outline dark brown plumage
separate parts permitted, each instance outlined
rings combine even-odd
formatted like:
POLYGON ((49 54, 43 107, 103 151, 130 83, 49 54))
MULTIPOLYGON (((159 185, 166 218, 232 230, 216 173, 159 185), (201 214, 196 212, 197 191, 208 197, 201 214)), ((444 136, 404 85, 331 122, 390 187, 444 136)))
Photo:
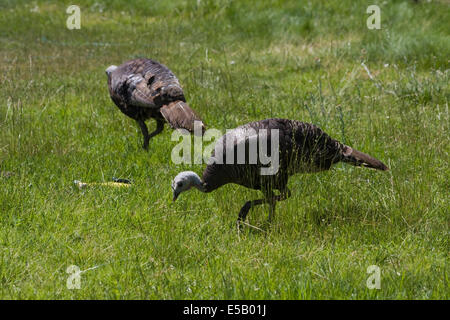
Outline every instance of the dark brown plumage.
POLYGON ((270 221, 274 213, 276 201, 284 200, 290 196, 290 192, 287 187, 288 177, 296 173, 311 173, 330 169, 332 165, 341 161, 357 166, 364 166, 381 170, 389 170, 382 162, 368 155, 343 144, 329 136, 315 125, 298 121, 285 119, 268 119, 246 124, 228 132, 216 144, 216 149, 212 154, 211 160, 222 159, 222 164, 214 163, 208 164, 201 179, 192 172, 182 172, 173 180, 174 201, 181 192, 188 190, 192 186, 203 192, 210 192, 228 183, 233 183, 257 190, 261 190, 264 194, 265 198, 246 202, 240 211, 238 221, 245 220, 247 214, 252 206, 268 203, 272 206, 268 217, 270 221), (277 129, 279 136, 279 169, 274 175, 261 175, 261 170, 263 166, 259 160, 256 164, 249 164, 250 154, 249 147, 249 138, 237 139, 240 143, 234 143, 234 164, 226 164, 226 140, 234 136, 243 138, 251 129, 259 135, 262 129, 267 129, 267 139, 268 149, 270 152, 271 130, 277 129), (245 142, 245 163, 237 164, 238 145, 245 142), (279 196, 273 193, 274 188, 280 191, 279 196), (217 155, 219 150, 223 150, 223 155, 217 155))
MULTIPOLYGON (((163 130, 165 122, 168 122, 171 127, 175 129, 186 129, 192 133, 194 129, 194 121, 202 121, 197 115, 189 106, 186 102, 183 91, 176 76, 165 66, 151 59, 139 58, 140 59, 130 60, 119 66, 111 66, 106 69, 108 80, 108 85, 111 98, 123 113, 136 121, 140 126, 144 139, 143 147, 147 150, 150 138, 158 134, 163 130), (157 123, 157 127, 155 131, 149 134, 145 121, 153 117, 157 123)), ((202 134, 205 131, 203 122, 201 122, 202 134)))

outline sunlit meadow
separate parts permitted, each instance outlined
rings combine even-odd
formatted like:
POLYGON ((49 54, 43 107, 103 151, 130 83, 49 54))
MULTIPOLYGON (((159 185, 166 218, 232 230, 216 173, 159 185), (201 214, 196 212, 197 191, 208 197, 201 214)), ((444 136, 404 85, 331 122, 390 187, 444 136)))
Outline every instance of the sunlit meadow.
MULTIPOLYGON (((179 1, 32 1, 0 0, 0 299, 449 299, 449 110, 450 7, 448 1, 255 1, 179 1), (179 142, 171 140, 170 128, 151 140, 148 153, 141 149, 142 133, 134 121, 123 115, 110 99, 104 69, 136 57, 150 57, 166 65, 179 77, 189 103, 210 127, 223 130, 256 120, 277 117, 315 123, 336 139, 379 158, 392 169, 386 173, 339 164, 329 172, 293 176, 288 183, 293 197, 278 204, 275 221, 267 228, 268 206, 262 206, 251 211, 247 222, 253 226, 238 232, 234 224, 243 202, 261 197, 261 193, 231 184, 206 195, 194 190, 182 194, 176 203, 171 203, 171 180, 181 170, 203 171, 205 165, 177 165, 170 161, 172 148, 179 142), (79 190, 72 181, 106 182, 115 177, 131 179, 131 188, 99 186, 79 190), (381 29, 367 29, 367 6, 377 4, 381 11, 381 29), (81 14, 81 29, 67 29, 68 5, 78 4, 81 14), (80 289, 67 288, 68 266, 75 265, 82 269, 80 289), (371 264, 380 267, 380 289, 371 289, 366 286, 371 264)), ((150 131, 156 125, 149 120, 150 131)))

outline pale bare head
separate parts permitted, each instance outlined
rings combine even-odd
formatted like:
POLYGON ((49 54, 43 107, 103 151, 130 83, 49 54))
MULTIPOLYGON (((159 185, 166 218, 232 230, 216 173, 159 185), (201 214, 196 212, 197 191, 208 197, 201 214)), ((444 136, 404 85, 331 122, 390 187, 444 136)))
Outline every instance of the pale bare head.
POLYGON ((174 202, 178 198, 179 194, 192 188, 192 187, 196 187, 198 189, 202 191, 204 191, 203 183, 202 182, 200 178, 195 172, 191 171, 185 171, 180 173, 173 179, 172 184, 173 196, 173 200, 174 202))
POLYGON ((113 65, 112 65, 108 67, 105 71, 108 77, 109 77, 112 72, 116 69, 117 69, 117 66, 113 65))

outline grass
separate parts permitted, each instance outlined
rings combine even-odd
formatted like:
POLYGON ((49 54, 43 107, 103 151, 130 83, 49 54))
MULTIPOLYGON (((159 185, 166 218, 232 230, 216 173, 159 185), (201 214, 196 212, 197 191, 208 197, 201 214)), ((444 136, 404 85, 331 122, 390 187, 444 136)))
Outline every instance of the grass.
MULTIPOLYGON (((380 2, 382 30, 366 29, 366 8, 372 1, 135 1, 77 0, 81 10, 81 30, 66 29, 66 5, 58 1, 4 1, 0 3, 0 253, 0 299, 448 299, 449 205, 449 93, 450 11, 447 1, 391 1, 380 2), (227 129, 251 121, 275 116, 316 123, 334 137, 387 163, 392 170, 386 173, 339 165, 329 172, 291 177, 289 184, 294 196, 278 205, 274 224, 264 232, 249 227, 239 234, 233 226, 240 208, 246 200, 260 198, 260 193, 230 184, 206 195, 191 190, 172 204, 170 182, 178 172, 188 169, 201 173, 203 165, 173 165, 169 158, 174 145, 169 128, 151 141, 149 153, 142 151, 140 129, 114 106, 107 91, 105 68, 139 56, 151 57, 169 66, 180 79, 189 102, 210 128, 227 129), (81 191, 73 186, 74 179, 90 182, 110 181, 112 176, 133 179, 132 188, 91 188, 81 191), (381 268, 381 290, 366 288, 367 267, 374 264, 381 268), (67 290, 67 266, 76 265, 82 270, 80 290, 67 290), (371 80, 361 63, 371 71, 371 80)), ((267 219, 268 207, 261 207, 249 213, 249 223, 260 228, 267 219)))

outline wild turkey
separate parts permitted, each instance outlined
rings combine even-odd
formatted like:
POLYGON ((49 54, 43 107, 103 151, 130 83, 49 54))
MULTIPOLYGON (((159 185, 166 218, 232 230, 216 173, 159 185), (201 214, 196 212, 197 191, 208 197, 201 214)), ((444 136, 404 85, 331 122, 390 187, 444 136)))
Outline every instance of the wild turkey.
MULTIPOLYGON (((140 126, 144 139, 143 149, 148 149, 149 139, 158 134, 163 130, 166 120, 172 128, 177 129, 181 128, 186 129, 192 133, 194 129, 194 121, 201 121, 197 115, 186 103, 183 91, 176 76, 165 66, 153 60, 144 58, 137 59, 128 61, 118 67, 113 65, 106 69, 106 73, 108 77, 108 85, 111 98, 123 113, 136 121, 140 126), (157 122, 157 126, 155 131, 149 134, 145 121, 150 118, 154 118, 157 122)), ((202 133, 204 132, 204 126, 202 121, 201 123, 202 133)))
POLYGON ((244 220, 252 206, 270 203, 269 222, 273 219, 276 201, 284 200, 292 194, 287 187, 288 177, 296 173, 308 173, 328 170, 334 164, 342 161, 357 166, 363 166, 380 170, 388 170, 387 166, 380 161, 368 155, 343 144, 333 139, 315 125, 298 121, 285 119, 268 119, 246 124, 230 131, 217 141, 215 148, 201 179, 195 172, 187 171, 179 173, 172 182, 173 196, 174 202, 180 193, 189 190, 192 186, 203 192, 210 192, 226 184, 231 183, 262 191, 264 195, 263 199, 247 201, 239 212, 238 223, 244 220), (251 164, 250 159, 251 154, 249 146, 252 132, 261 135, 263 128, 267 135, 262 139, 266 139, 269 151, 273 134, 271 130, 278 129, 278 139, 279 169, 274 175, 261 175, 261 169, 265 166, 261 164, 259 147, 252 150, 258 150, 258 160, 256 164, 251 164), (233 139, 232 147, 228 151, 233 150, 233 164, 226 160, 227 146, 226 139, 233 139), (245 146, 245 162, 237 162, 238 149, 245 146), (279 190, 279 195, 274 194, 273 189, 279 190))

